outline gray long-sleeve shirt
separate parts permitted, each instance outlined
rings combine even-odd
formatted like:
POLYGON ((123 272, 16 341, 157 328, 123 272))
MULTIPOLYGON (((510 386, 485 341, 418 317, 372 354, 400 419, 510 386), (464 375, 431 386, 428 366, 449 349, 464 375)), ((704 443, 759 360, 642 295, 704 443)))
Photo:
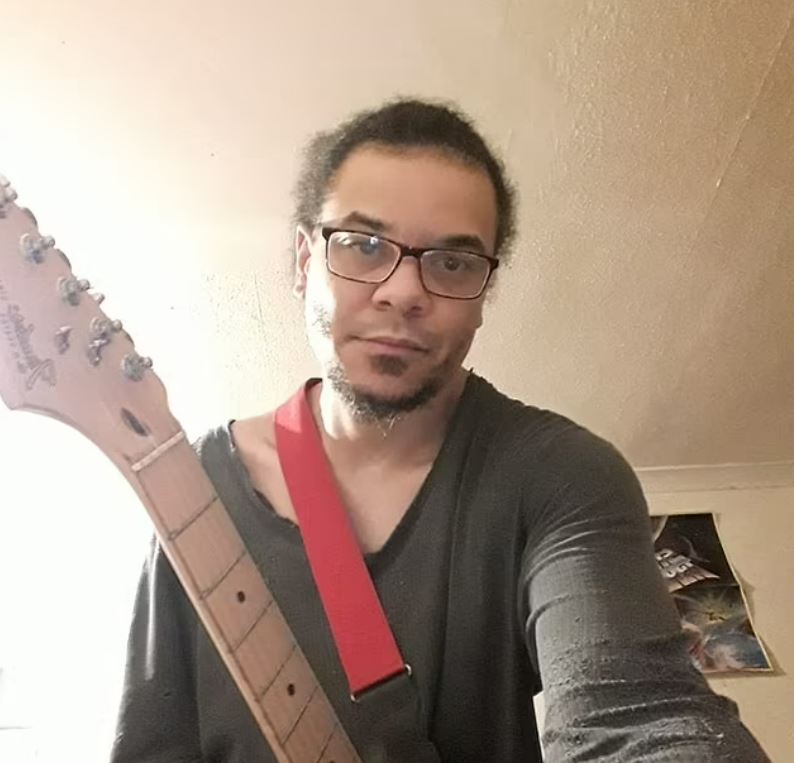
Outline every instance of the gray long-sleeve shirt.
MULTIPOLYGON (((202 461, 363 760, 406 763, 402 737, 423 733, 432 741, 434 759, 451 763, 540 763, 540 753, 531 697, 543 687, 546 699, 545 749, 548 762, 607 761, 761 763, 769 760, 739 720, 734 703, 713 693, 689 661, 676 613, 654 562, 646 505, 632 470, 612 446, 563 417, 509 399, 472 373, 436 462, 415 500, 384 548, 365 559, 401 650, 413 669, 409 690, 415 704, 388 711, 388 697, 353 705, 307 563, 298 528, 279 516, 253 489, 226 427, 213 431, 197 444, 202 461)), ((275 760, 193 612, 163 554, 155 545, 146 563, 135 606, 124 692, 112 763, 173 763, 181 761, 268 763, 275 760)))

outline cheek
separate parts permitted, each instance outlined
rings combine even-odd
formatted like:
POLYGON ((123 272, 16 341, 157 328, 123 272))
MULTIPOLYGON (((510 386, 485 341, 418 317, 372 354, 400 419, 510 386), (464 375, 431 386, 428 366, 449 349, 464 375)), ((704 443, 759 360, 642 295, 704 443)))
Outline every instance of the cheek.
POLYGON ((305 310, 307 325, 310 330, 337 341, 342 340, 353 329, 354 319, 366 305, 369 297, 366 287, 339 279, 324 271, 310 275, 307 281, 305 300, 305 310))
POLYGON ((306 281, 304 296, 304 312, 307 335, 313 348, 316 352, 322 351, 322 347, 333 335, 333 327, 335 315, 335 303, 323 275, 310 268, 306 281))
POLYGON ((335 296, 333 288, 329 280, 330 276, 324 269, 311 268, 307 276, 305 297, 307 321, 311 321, 314 316, 321 314, 329 321, 334 321, 338 311, 338 301, 335 296))
POLYGON ((449 332, 451 336, 454 335, 456 344, 467 337, 472 337, 473 335, 482 324, 482 304, 478 302, 474 304, 467 305, 461 309, 459 305, 455 305, 451 315, 446 318, 445 324, 449 326, 454 326, 455 328, 449 332))

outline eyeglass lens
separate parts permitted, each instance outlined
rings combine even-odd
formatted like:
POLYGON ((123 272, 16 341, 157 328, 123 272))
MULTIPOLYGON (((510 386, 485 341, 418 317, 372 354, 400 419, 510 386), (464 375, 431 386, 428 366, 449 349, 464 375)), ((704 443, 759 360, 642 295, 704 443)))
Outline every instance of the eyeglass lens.
MULTIPOLYGON (((376 236, 354 232, 337 231, 330 235, 328 241, 328 268, 334 273, 342 277, 366 283, 381 283, 390 276, 400 256, 400 247, 376 236)), ((420 257, 421 276, 426 289, 439 295, 462 298, 479 296, 491 272, 488 260, 475 254, 451 250, 429 250, 420 257)))

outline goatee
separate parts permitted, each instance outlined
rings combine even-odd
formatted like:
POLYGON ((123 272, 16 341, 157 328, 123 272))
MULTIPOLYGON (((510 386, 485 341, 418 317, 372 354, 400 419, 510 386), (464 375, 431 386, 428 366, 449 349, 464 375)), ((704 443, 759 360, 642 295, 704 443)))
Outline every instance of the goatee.
MULTIPOLYGON (((329 371, 327 377, 333 389, 347 405, 356 418, 364 422, 393 424, 396 419, 421 407, 433 399, 441 389, 441 381, 437 378, 427 379, 415 390, 407 394, 396 396, 385 396, 376 394, 356 386, 349 381, 341 365, 336 364, 329 371)), ((372 359, 373 366, 384 375, 401 376, 407 364, 402 359, 390 356, 379 356, 372 359)))
MULTIPOLYGON (((428 403, 439 393, 443 386, 444 367, 438 368, 415 390, 407 394, 389 397, 372 393, 351 383, 340 362, 337 360, 327 371, 327 376, 332 388, 346 404, 357 419, 364 422, 385 424, 390 428, 400 416, 411 412, 428 403)), ((396 378, 403 376, 409 369, 409 365, 404 358, 383 354, 370 358, 371 367, 378 375, 396 378)), ((315 304, 308 308, 309 322, 311 328, 324 338, 331 339, 332 335, 330 314, 320 305, 315 304)))

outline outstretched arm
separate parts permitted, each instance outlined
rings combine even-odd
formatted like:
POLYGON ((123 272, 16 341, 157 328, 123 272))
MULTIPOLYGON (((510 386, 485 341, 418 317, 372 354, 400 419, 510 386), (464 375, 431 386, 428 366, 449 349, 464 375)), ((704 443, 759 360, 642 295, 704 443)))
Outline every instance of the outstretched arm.
POLYGON ((691 664, 672 600, 665 588, 654 559, 646 504, 634 472, 612 446, 581 429, 571 428, 547 451, 544 467, 550 479, 533 480, 526 495, 528 542, 522 565, 522 622, 526 623, 527 644, 543 683, 547 710, 544 737, 548 763, 576 762, 709 763, 723 762, 768 763, 767 756, 741 722, 734 702, 713 693, 700 673, 691 664))

